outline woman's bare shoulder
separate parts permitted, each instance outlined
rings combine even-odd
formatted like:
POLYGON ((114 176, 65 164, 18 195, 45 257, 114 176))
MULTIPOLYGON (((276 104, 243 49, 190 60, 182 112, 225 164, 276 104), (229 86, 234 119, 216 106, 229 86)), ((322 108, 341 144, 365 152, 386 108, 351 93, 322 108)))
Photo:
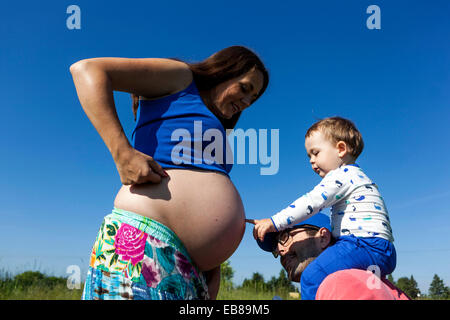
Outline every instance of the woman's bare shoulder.
POLYGON ((112 90, 133 93, 139 96, 152 98, 159 97, 175 93, 184 89, 193 81, 193 75, 188 65, 184 62, 165 58, 116 58, 107 57, 103 58, 92 58, 79 61, 71 66, 71 71, 81 70, 81 72, 88 70, 99 70, 106 73, 111 81, 112 90))
POLYGON ((166 70, 169 80, 173 81, 172 85, 172 90, 168 92, 162 96, 139 96, 139 100, 152 100, 157 99, 174 94, 181 91, 185 89, 192 83, 193 79, 193 75, 191 70, 188 65, 184 62, 171 59, 162 58, 153 62, 157 64, 161 64, 161 68, 163 68, 166 70))

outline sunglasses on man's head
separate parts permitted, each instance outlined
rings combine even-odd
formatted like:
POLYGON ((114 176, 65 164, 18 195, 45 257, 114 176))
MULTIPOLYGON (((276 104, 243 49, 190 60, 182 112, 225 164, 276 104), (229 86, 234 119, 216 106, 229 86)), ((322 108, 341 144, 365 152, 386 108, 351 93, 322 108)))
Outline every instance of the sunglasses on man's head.
MULTIPOLYGON (((283 246, 287 245, 288 241, 292 238, 292 236, 300 232, 309 230, 313 230, 317 231, 321 229, 320 228, 315 226, 303 225, 291 228, 286 229, 282 231, 278 234, 276 238, 277 242, 283 246), (304 230, 298 230, 300 231, 292 235, 292 232, 300 228, 304 230)), ((277 245, 272 253, 275 259, 279 256, 277 245)))

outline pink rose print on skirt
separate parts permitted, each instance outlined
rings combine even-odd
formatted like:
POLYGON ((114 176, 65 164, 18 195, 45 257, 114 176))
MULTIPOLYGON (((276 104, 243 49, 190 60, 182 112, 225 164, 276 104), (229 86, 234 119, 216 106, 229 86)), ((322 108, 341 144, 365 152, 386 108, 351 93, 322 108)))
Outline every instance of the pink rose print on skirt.
POLYGON ((126 261, 130 260, 133 265, 135 265, 143 259, 144 255, 146 241, 148 235, 142 231, 141 231, 130 225, 122 223, 116 235, 115 240, 115 252, 120 255, 122 255, 122 260, 126 261))
POLYGON ((160 283, 161 279, 160 269, 153 259, 151 259, 147 257, 145 257, 143 261, 142 272, 141 270, 142 275, 144 278, 146 283, 149 287, 156 288, 159 283, 160 283))

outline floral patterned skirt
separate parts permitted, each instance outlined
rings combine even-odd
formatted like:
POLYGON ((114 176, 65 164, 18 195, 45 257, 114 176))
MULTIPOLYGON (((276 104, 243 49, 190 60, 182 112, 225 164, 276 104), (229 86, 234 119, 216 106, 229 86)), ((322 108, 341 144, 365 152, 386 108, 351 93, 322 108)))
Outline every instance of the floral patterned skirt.
POLYGON ((132 212, 114 208, 112 213, 105 217, 92 250, 89 268, 82 297, 83 300, 113 299, 152 300, 176 300, 209 299, 208 291, 204 275, 195 268, 183 244, 174 232, 159 222, 132 212))

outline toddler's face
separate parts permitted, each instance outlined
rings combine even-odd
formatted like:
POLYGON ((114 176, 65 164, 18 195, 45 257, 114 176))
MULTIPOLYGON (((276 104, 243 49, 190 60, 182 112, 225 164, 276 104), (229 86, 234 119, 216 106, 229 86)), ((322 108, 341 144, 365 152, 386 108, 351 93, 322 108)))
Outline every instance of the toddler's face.
POLYGON ((336 169, 343 163, 342 159, 339 156, 339 150, 336 145, 327 139, 319 130, 313 132, 309 137, 305 139, 305 147, 313 170, 323 178, 329 171, 336 169))

